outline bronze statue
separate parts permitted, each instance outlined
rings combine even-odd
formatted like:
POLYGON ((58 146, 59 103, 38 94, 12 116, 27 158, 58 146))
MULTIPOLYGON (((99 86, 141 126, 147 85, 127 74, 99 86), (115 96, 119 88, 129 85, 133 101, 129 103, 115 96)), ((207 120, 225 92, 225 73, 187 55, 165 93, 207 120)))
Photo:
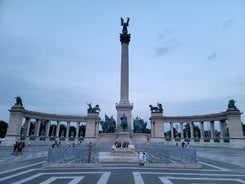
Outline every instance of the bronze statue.
POLYGON ((157 106, 155 107, 151 105, 149 105, 151 113, 162 113, 163 111, 162 104, 161 103, 157 103, 157 106))
POLYGON ((105 114, 105 121, 100 121, 100 123, 102 127, 102 132, 105 133, 114 133, 116 128, 116 123, 112 115, 110 118, 105 114))
POLYGON ((234 99, 230 99, 232 100, 229 100, 228 106, 228 110, 238 110, 235 104, 235 100, 234 99))
POLYGON ((121 122, 121 127, 122 127, 125 132, 128 127, 127 122, 127 118, 124 113, 123 116, 120 118, 121 122))
POLYGON ((147 122, 143 122, 145 121, 137 116, 136 119, 133 120, 133 128, 134 126, 133 132, 136 133, 145 133, 146 130, 147 122))
POLYGON ((127 18, 127 22, 124 22, 124 20, 121 16, 121 26, 123 26, 122 33, 123 35, 127 35, 128 33, 127 27, 129 26, 129 19, 131 18, 127 18))
POLYGON ((23 106, 22 100, 20 96, 16 96, 18 97, 15 97, 16 101, 15 105, 19 105, 23 106))
POLYGON ((89 106, 87 110, 88 113, 95 113, 99 111, 100 111, 99 105, 98 104, 94 106, 96 107, 94 107, 93 108, 91 103, 87 103, 88 107, 89 106))

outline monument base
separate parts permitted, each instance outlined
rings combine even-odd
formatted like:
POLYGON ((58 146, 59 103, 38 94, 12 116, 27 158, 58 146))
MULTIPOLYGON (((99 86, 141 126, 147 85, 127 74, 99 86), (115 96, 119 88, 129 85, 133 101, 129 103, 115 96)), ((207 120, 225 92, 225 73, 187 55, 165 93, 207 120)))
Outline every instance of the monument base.
POLYGON ((102 163, 137 163, 138 159, 138 154, 135 150, 135 146, 133 144, 131 138, 130 140, 130 136, 129 132, 119 132, 118 134, 118 138, 114 143, 111 148, 111 151, 105 152, 100 152, 99 155, 99 162, 102 163), (127 143, 128 145, 124 144, 127 143))

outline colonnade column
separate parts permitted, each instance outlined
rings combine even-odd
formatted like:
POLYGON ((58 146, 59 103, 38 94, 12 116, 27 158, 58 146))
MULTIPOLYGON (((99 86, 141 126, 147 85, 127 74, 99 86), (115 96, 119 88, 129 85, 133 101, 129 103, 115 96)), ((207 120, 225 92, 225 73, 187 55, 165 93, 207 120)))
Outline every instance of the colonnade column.
POLYGON ((184 139, 183 124, 183 122, 180 122, 180 127, 181 139, 184 139))
POLYGON ((26 118, 26 126, 27 124, 26 129, 26 137, 29 137, 30 125, 30 118, 26 118))
POLYGON ((194 131, 193 122, 188 123, 190 124, 190 139, 194 139, 194 131))
POLYGON ((200 135, 202 142, 204 138, 204 122, 202 120, 200 123, 200 135))
POLYGON ((74 137, 78 138, 79 136, 79 132, 80 122, 77 122, 76 131, 76 136, 74 137))
POLYGON ((170 127, 171 135, 171 139, 174 138, 173 123, 174 122, 170 122, 170 127))
POLYGON ((55 136, 56 138, 59 137, 60 123, 61 122, 57 121, 56 134, 55 136))
POLYGON ((48 122, 46 124, 46 128, 45 137, 49 137, 50 125, 50 121, 48 119, 48 122))
POLYGON ((69 134, 70 126, 70 122, 68 120, 67 125, 66 134, 66 138, 69 139, 69 134))
POLYGON ((211 137, 211 141, 213 141, 215 136, 214 133, 215 135, 214 121, 210 121, 210 127, 211 137))
POLYGON ((39 137, 40 125, 40 121, 41 123, 40 119, 36 119, 35 126, 35 136, 38 137, 39 137))
POLYGON ((223 139, 224 137, 225 128, 224 125, 225 121, 224 120, 220 120, 219 122, 220 130, 220 139, 223 139))

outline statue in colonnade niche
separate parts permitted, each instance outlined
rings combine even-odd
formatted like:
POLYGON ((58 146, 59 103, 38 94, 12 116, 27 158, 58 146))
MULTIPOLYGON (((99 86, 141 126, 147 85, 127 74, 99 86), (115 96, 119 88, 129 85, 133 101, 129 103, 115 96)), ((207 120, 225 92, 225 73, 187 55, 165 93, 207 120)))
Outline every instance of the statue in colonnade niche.
POLYGON ((155 106, 149 105, 151 113, 162 113, 163 111, 162 104, 161 103, 157 103, 157 106, 153 107, 155 106))
POLYGON ((99 111, 100 111, 99 105, 98 104, 94 106, 96 107, 92 107, 92 103, 87 103, 88 107, 87 112, 90 113, 95 113, 99 111))
POLYGON ((65 133, 65 131, 63 129, 61 132, 61 137, 64 137, 65 133))
POLYGON ((74 131, 71 131, 70 133, 70 137, 74 137, 74 131))

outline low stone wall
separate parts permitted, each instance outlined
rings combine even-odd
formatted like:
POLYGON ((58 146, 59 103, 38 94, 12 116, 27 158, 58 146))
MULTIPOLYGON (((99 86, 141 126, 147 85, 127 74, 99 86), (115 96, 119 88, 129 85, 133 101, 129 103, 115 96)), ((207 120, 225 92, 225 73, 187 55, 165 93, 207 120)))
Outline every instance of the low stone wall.
POLYGON ((181 164, 193 164, 197 163, 196 149, 194 148, 183 148, 181 147, 156 143, 151 143, 153 144, 138 145, 136 146, 136 150, 138 151, 145 152, 146 154, 146 160, 148 163, 167 164, 176 164, 174 163, 181 164))
MULTIPOLYGON (((152 144, 136 144, 135 147, 136 152, 146 152, 146 159, 147 163, 154 164, 197 164, 196 148, 183 148, 175 146, 160 144, 154 143, 152 144)), ((81 164, 88 163, 99 163, 99 153, 106 150, 111 152, 111 145, 101 144, 82 144, 76 147, 68 146, 57 148, 53 148, 49 147, 48 154, 48 164, 57 163, 77 163, 81 164)))
POLYGON ((48 154, 48 163, 98 163, 99 154, 99 150, 96 145, 88 144, 82 144, 80 145, 75 147, 69 146, 55 148, 49 147, 48 154))

